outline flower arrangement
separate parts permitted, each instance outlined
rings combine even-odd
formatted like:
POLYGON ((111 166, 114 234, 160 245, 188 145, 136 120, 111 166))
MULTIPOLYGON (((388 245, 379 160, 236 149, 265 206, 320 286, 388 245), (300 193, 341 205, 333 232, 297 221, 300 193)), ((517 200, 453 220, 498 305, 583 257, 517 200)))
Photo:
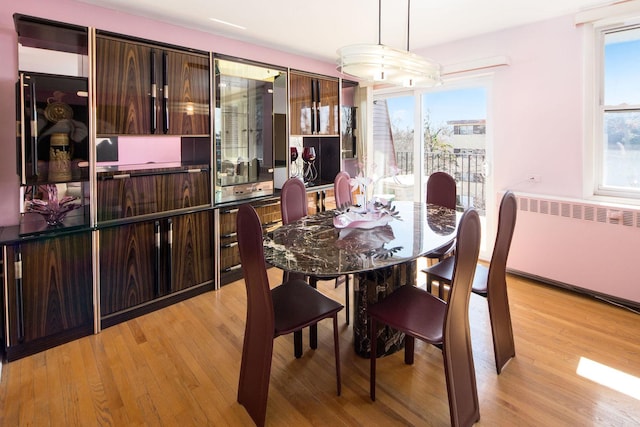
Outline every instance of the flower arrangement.
POLYGON ((54 226, 61 225, 64 219, 69 212, 73 210, 81 207, 81 204, 73 203, 79 197, 70 196, 66 196, 61 199, 58 198, 58 190, 56 184, 49 184, 41 186, 46 192, 47 196, 47 200, 33 198, 29 203, 28 212, 33 212, 42 215, 49 226, 54 226))
MULTIPOLYGON (((377 166, 374 162, 367 167, 365 158, 358 165, 359 172, 354 177, 350 179, 351 190, 360 194, 358 204, 363 209, 369 211, 374 209, 376 203, 386 205, 386 201, 382 200, 373 200, 373 194, 370 194, 378 181, 381 180, 387 176, 377 176, 376 172, 377 166), (367 175, 363 172, 366 168, 370 173, 367 175)), ((395 181, 400 170, 394 165, 389 165, 389 176, 395 181)))

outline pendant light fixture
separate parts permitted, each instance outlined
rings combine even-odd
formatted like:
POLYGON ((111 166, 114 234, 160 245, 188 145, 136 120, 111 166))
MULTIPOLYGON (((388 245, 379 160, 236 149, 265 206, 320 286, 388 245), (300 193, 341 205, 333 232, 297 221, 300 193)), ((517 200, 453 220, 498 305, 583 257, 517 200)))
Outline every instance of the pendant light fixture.
POLYGON ((381 0, 379 1, 378 44, 358 44, 346 46, 338 50, 337 71, 356 77, 367 82, 377 82, 391 85, 412 87, 416 86, 423 87, 434 86, 441 83, 440 76, 440 65, 432 61, 409 52, 410 20, 410 0, 406 0, 408 4, 407 25, 407 49, 403 50, 390 47, 381 43, 381 0))

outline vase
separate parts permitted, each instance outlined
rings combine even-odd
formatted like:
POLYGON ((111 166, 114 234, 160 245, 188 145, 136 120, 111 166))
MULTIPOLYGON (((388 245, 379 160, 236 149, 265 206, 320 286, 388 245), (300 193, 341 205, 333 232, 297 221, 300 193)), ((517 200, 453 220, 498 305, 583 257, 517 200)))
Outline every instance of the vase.
POLYGON ((54 182, 67 181, 72 180, 71 161, 68 133, 53 133, 50 138, 49 166, 48 175, 49 180, 54 182))

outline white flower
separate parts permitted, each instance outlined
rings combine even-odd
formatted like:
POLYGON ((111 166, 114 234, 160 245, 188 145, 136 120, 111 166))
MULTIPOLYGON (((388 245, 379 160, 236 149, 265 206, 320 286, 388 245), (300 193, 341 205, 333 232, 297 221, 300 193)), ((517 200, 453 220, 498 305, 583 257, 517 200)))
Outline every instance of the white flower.
POLYGON ((350 179, 350 183, 351 187, 355 190, 355 189, 359 190, 360 193, 365 194, 367 185, 371 184, 374 181, 370 178, 366 177, 361 173, 360 173, 354 177, 350 179))

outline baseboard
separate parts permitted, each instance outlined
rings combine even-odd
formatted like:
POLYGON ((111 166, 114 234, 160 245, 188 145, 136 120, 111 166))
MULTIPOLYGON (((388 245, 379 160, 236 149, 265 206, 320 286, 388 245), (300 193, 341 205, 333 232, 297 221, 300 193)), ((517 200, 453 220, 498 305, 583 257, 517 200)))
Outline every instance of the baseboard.
POLYGON ((602 301, 607 303, 627 309, 637 314, 640 314, 640 303, 638 302, 625 299, 587 289, 572 285, 562 282, 513 269, 507 269, 507 272, 511 274, 539 282, 543 284, 557 287, 585 295, 602 301))

